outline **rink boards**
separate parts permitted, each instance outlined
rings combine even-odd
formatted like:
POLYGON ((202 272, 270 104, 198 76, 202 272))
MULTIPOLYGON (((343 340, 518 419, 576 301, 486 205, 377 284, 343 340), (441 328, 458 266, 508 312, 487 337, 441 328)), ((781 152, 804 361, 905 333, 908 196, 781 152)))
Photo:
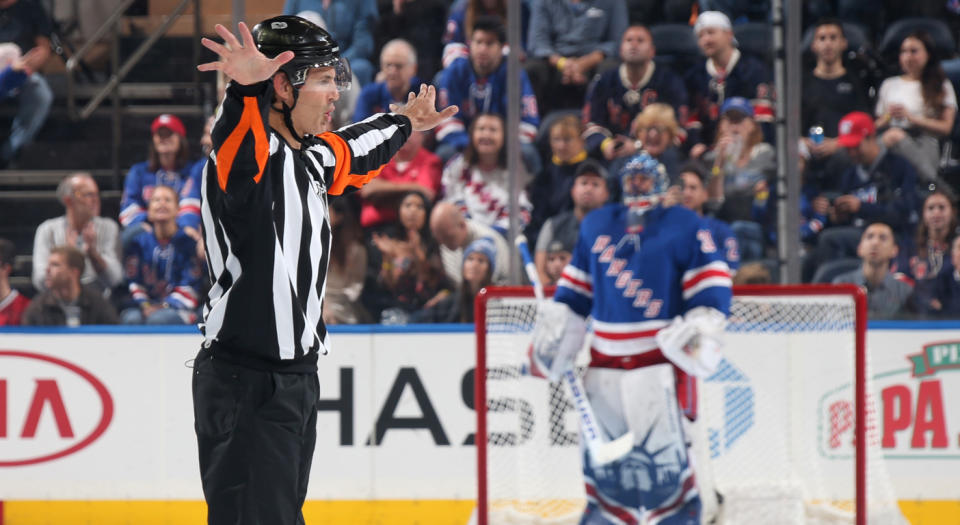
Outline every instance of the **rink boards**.
MULTIPOLYGON (((126 329, 81 329, 57 331, 0 331, 0 525, 96 523, 180 524, 202 522, 205 515, 196 460, 188 362, 198 350, 198 335, 182 330, 134 333, 126 329)), ((476 493, 473 394, 474 336, 465 327, 446 325, 414 328, 354 327, 334 330, 332 354, 321 359, 320 381, 323 404, 318 419, 318 440, 305 515, 310 524, 377 523, 465 524, 472 510, 476 493)), ((960 523, 960 492, 955 473, 960 463, 960 323, 888 323, 871 325, 867 340, 878 393, 891 407, 879 417, 887 462, 903 510, 913 523, 960 523)), ((848 436, 825 420, 820 449, 823 461, 848 461, 848 436)), ((839 379, 825 386, 819 404, 843 398, 851 386, 839 379)), ((769 424, 759 414, 737 439, 746 445, 769 424)), ((751 384, 749 373, 737 379, 739 387, 751 384)), ((737 453, 737 442, 730 441, 730 454, 737 453)))

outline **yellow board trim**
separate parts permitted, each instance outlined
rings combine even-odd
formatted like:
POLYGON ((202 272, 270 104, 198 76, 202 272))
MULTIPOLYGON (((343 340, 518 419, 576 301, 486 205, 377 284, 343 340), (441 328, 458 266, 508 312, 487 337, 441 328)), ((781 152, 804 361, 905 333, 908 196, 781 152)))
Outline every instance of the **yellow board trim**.
MULTIPOLYGON (((200 525, 206 522, 206 507, 202 501, 3 501, 1 525, 112 525, 200 525)), ((305 521, 311 525, 465 525, 475 505, 473 500, 395 500, 365 501, 341 500, 337 501, 307 501, 304 507, 305 521)), ((912 525, 954 525, 960 523, 960 501, 900 501, 900 509, 912 525)))
MULTIPOLYGON (((1 525, 200 525, 206 523, 206 507, 203 501, 4 501, 1 525)), ((472 500, 397 500, 363 501, 340 500, 336 501, 307 501, 304 507, 304 520, 311 525, 428 525, 465 525, 476 503, 472 500)))

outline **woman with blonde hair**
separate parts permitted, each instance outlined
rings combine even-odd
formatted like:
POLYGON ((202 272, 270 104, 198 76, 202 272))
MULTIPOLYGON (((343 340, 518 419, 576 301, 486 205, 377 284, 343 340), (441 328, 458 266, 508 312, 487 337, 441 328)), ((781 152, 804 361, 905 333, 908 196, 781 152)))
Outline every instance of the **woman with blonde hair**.
POLYGON ((635 144, 639 146, 651 156, 663 164, 670 178, 671 182, 675 182, 679 174, 680 167, 685 159, 679 147, 683 132, 677 121, 674 109, 669 105, 662 103, 655 103, 647 106, 637 116, 634 120, 631 127, 631 133, 638 140, 635 144))

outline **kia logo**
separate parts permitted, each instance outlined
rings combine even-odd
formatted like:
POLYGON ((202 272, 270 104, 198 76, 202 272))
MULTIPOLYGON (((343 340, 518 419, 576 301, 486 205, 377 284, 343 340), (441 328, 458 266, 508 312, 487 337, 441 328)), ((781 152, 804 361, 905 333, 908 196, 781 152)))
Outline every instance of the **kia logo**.
POLYGON ((76 365, 58 358, 26 351, 0 350, 0 452, 0 467, 12 467, 36 464, 61 458, 82 450, 98 439, 110 425, 114 410, 113 401, 105 385, 91 373, 76 365))

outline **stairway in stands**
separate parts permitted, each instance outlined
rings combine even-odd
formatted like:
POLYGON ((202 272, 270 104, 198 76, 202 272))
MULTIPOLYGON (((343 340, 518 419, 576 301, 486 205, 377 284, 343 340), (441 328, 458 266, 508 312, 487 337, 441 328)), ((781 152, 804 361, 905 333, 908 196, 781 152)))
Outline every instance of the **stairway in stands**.
MULTIPOLYGON (((14 165, 0 172, 0 237, 9 239, 17 245, 18 255, 13 281, 15 287, 31 294, 29 282, 34 231, 43 220, 63 214, 63 208, 57 200, 55 192, 58 183, 66 175, 75 171, 90 171, 100 185, 103 216, 117 218, 124 176, 130 165, 146 160, 150 136, 149 126, 156 115, 167 112, 177 114, 186 124, 193 159, 200 156, 199 139, 202 131, 204 107, 211 107, 215 87, 212 75, 205 75, 199 87, 194 81, 193 36, 166 36, 159 40, 128 75, 121 86, 122 99, 121 138, 119 153, 119 171, 113 170, 113 110, 110 97, 86 120, 73 120, 67 110, 67 86, 65 72, 45 74, 56 96, 47 121, 33 143, 24 148, 14 165)), ((109 75, 104 71, 98 71, 94 80, 77 84, 78 104, 81 108, 109 75)), ((0 137, 5 138, 15 111, 14 103, 8 100, 0 104, 0 137)), ((133 34, 120 38, 121 62, 146 38, 142 35, 133 34)), ((206 60, 212 56, 204 49, 206 60)), ((61 61, 58 57, 53 56, 50 61, 61 61)))

